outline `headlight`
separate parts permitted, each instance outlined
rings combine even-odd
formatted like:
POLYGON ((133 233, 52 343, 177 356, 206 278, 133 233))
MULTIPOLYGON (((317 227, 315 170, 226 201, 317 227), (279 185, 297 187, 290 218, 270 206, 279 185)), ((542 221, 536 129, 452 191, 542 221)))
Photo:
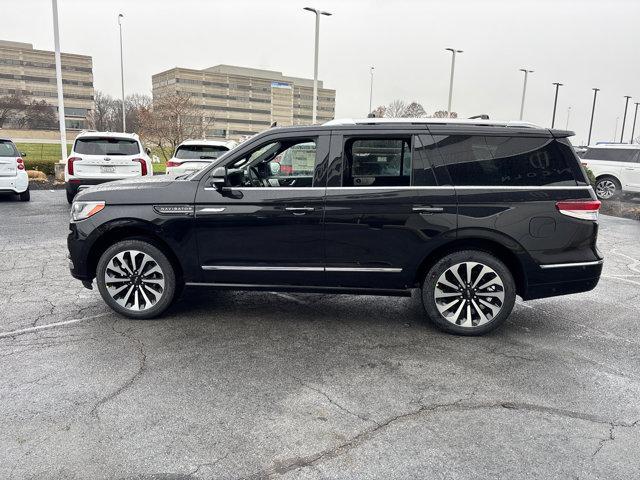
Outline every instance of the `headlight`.
POLYGON ((73 202, 71 210, 71 221, 75 222, 83 220, 88 218, 94 215, 100 211, 105 207, 105 202, 103 201, 85 202, 81 201, 73 202))

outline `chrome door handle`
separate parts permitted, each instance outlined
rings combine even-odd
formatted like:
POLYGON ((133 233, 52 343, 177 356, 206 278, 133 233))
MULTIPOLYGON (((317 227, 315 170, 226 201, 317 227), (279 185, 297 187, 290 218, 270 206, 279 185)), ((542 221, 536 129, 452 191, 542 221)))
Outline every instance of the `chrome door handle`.
POLYGON ((441 207, 434 207, 418 206, 414 206, 412 209, 413 211, 423 213, 437 213, 442 212, 445 210, 441 207))
POLYGON ((310 212, 315 210, 314 207, 285 207, 286 212, 287 211, 296 212, 310 212))

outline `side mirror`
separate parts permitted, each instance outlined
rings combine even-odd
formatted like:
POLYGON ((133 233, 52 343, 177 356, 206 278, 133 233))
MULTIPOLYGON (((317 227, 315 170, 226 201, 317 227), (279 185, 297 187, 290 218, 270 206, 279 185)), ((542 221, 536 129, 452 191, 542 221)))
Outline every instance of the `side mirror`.
POLYGON ((209 184, 219 190, 221 190, 227 183, 227 175, 225 167, 220 166, 215 168, 214 168, 209 178, 209 184))
POLYGON ((151 151, 148 147, 146 148, 145 149, 145 153, 150 156, 151 155, 151 151))
POLYGON ((27 153, 25 152, 20 152, 20 156, 23 157, 27 157, 27 153))
POLYGON ((272 176, 275 176, 279 174, 281 170, 281 166, 280 163, 273 161, 269 163, 270 167, 270 171, 272 176))

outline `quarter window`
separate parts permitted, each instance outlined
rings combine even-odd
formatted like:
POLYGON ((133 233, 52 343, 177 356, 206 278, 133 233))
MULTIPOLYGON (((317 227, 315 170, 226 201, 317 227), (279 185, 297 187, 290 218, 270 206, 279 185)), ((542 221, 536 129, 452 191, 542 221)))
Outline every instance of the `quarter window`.
POLYGON ((350 138, 345 141, 343 163, 344 167, 343 176, 343 186, 363 187, 368 186, 409 186, 411 182, 411 162, 412 156, 410 138, 388 138, 382 139, 360 138, 350 138))
POLYGON ((447 168, 454 184, 462 186, 576 186, 576 181, 573 172, 557 142, 551 138, 507 137, 450 135, 445 137, 437 143, 444 164, 447 168))
POLYGON ((638 152, 640 151, 636 149, 610 148, 590 148, 583 154, 582 158, 586 159, 603 160, 622 162, 629 163, 640 162, 638 152))

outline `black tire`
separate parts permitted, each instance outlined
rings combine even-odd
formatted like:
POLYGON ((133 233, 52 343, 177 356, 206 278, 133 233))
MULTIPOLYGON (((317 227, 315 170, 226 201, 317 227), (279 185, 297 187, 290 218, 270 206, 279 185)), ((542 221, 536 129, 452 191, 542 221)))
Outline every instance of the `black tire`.
POLYGON ((67 188, 66 191, 66 197, 69 204, 72 204, 76 194, 76 192, 67 188))
POLYGON ((471 336, 482 335, 500 326, 509 316, 515 303, 516 287, 513 277, 506 265, 494 256, 486 252, 475 250, 465 250, 447 255, 434 264, 425 275, 422 287, 422 295, 423 305, 430 321, 443 331, 453 334, 471 336), (471 273, 472 281, 466 284, 472 286, 474 278, 480 277, 475 286, 478 297, 472 287, 461 292, 438 282, 445 273, 444 280, 454 282, 456 286, 459 284, 450 268, 454 268, 463 281, 467 280, 466 265, 455 267, 465 262, 473 262, 482 265, 472 267, 471 273), (439 310, 459 298, 459 303, 454 303, 446 313, 454 317, 457 312, 465 317, 448 320, 439 310), (497 277, 502 285, 494 284, 484 289, 477 288, 497 277), (496 314, 492 315, 493 310, 479 300, 490 303, 494 307, 500 307, 496 314), (471 316, 471 326, 461 326, 467 320, 463 312, 471 316), (494 272, 480 274, 483 266, 489 267, 494 272), (436 303, 436 286, 442 296, 436 303), (457 272, 457 267, 465 270, 457 272), (496 292, 495 296, 486 296, 496 292), (476 304, 481 313, 475 308, 476 304), (484 315, 484 321, 480 316, 484 315))
MULTIPOLYGON (((122 315, 134 319, 147 319, 159 316, 170 306, 174 298, 176 290, 176 282, 175 269, 167 257, 159 248, 144 240, 132 239, 118 242, 107 249, 101 256, 96 269, 96 279, 99 291, 103 299, 113 310, 122 315), (160 269, 164 285, 162 290, 156 297, 156 303, 139 311, 120 304, 109 292, 105 275, 110 262, 116 255, 128 251, 136 251, 148 255, 160 269)), ((121 297, 117 299, 127 303, 127 299, 121 297)), ((129 298, 134 297, 135 288, 129 298)), ((131 280, 132 276, 126 276, 127 280, 131 280)), ((151 298, 147 288, 147 297, 151 298)), ((142 292, 139 296, 142 304, 142 292)), ((149 268, 145 267, 144 271, 148 272, 149 268)), ((115 288, 119 288, 120 284, 116 284, 115 288)))
POLYGON ((605 175, 601 177, 597 178, 596 183, 594 188, 597 198, 601 200, 611 200, 620 197, 622 192, 622 188, 621 184, 618 179, 612 176, 605 175), (603 188, 606 186, 608 188, 603 188), (611 192, 610 194, 607 192, 611 192))
POLYGON ((30 201, 30 190, 28 189, 23 192, 19 194, 19 200, 24 202, 29 201, 30 201))

